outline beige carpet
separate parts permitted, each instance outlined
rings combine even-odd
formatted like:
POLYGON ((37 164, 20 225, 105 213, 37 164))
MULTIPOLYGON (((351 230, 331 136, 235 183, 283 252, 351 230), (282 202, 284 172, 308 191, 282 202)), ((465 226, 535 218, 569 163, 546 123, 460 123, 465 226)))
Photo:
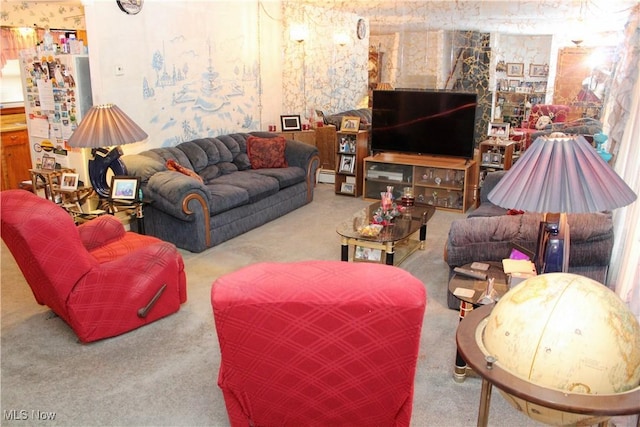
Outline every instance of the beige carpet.
MULTIPOLYGON (((314 202, 266 225, 199 254, 183 252, 187 272, 188 300, 176 314, 143 328, 121 336, 87 345, 79 344, 70 328, 46 308, 37 304, 8 250, 2 244, 1 263, 2 316, 1 321, 1 426, 227 426, 228 422, 221 392, 216 385, 219 355, 210 302, 211 283, 221 275, 257 261, 293 261, 311 259, 340 260, 340 240, 335 231, 336 224, 367 204, 364 200, 333 195, 333 184, 318 184, 314 202), (38 412, 56 414, 53 421, 36 420, 38 412)), ((461 385, 452 380, 455 351, 455 332, 458 322, 457 312, 445 308, 448 267, 442 260, 443 246, 451 221, 463 214, 437 211, 428 226, 426 250, 414 254, 400 266, 424 281, 428 294, 428 300, 415 385, 415 394, 412 426, 475 426, 481 382, 478 378, 469 378, 461 385)), ((490 416, 490 426, 541 426, 511 408, 498 392, 494 392, 490 416)))

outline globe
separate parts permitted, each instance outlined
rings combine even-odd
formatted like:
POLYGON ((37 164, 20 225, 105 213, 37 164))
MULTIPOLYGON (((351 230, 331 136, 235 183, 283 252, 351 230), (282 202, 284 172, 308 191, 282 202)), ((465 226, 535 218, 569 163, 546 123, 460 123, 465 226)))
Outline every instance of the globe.
MULTIPOLYGON (((530 278, 508 291, 495 306, 488 318, 482 340, 487 354, 494 356, 501 367, 516 376, 540 386, 570 393, 599 394, 614 394, 634 389, 640 385, 640 324, 621 299, 612 291, 603 285, 586 277, 567 273, 549 273, 530 278)), ((562 412, 530 403, 501 391, 506 400, 518 410, 538 421, 553 425, 591 425, 604 421, 609 417, 598 417, 562 412)))

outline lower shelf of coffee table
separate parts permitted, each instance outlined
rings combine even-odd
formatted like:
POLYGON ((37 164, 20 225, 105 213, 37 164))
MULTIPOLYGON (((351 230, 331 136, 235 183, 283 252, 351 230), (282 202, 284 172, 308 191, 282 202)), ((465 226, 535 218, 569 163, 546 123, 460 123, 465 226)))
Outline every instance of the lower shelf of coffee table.
MULTIPOLYGON (((373 242, 362 240, 350 239, 350 250, 349 259, 354 262, 367 262, 384 264, 386 259, 386 245, 382 243, 373 242)), ((399 265, 418 249, 420 248, 421 242, 418 240, 410 237, 395 244, 394 249, 394 266, 399 265)))

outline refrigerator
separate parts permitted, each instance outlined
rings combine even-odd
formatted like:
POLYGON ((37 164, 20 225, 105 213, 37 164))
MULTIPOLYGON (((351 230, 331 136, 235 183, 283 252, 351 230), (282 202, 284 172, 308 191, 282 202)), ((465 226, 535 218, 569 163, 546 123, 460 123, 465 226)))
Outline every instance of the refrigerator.
POLYGON ((51 156, 55 159, 56 168, 73 168, 79 174, 78 179, 86 185, 90 185, 87 167, 90 156, 90 150, 86 148, 70 148, 67 141, 84 116, 93 106, 88 55, 54 54, 33 49, 27 49, 20 52, 20 66, 31 155, 32 167, 39 169, 46 157, 47 163, 52 163, 51 156))

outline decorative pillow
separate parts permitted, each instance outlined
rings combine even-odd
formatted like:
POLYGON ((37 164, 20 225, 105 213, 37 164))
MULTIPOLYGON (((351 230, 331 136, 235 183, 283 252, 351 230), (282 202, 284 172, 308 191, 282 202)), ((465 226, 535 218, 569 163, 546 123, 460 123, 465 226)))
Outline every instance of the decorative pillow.
POLYGON ((535 126, 536 129, 541 130, 545 128, 548 125, 552 124, 552 120, 551 117, 547 116, 540 116, 537 120, 535 126))
POLYGON ((252 169, 273 168, 283 168, 288 167, 285 155, 286 139, 280 136, 272 138, 265 138, 257 137, 252 135, 247 140, 247 151, 251 164, 252 169))
POLYGON ((173 159, 166 160, 166 165, 167 169, 179 172, 183 174, 191 177, 197 180, 201 183, 203 183, 203 179, 195 172, 181 165, 173 159))

